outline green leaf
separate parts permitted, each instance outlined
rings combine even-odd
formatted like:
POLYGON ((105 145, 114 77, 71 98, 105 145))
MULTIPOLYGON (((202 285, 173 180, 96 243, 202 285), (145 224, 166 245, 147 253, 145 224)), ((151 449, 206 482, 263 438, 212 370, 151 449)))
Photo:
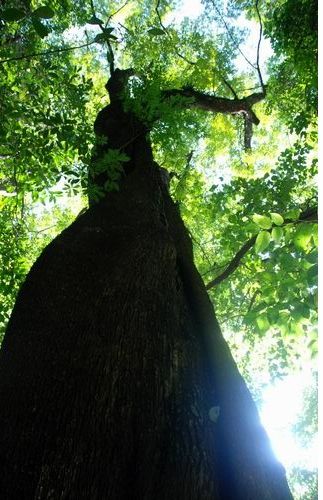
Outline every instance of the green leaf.
POLYGON ((258 313, 266 310, 267 309, 267 305, 266 302, 262 301, 262 302, 253 308, 254 313, 255 312, 259 312, 258 313))
POLYGON ((6 21, 18 21, 24 18, 26 14, 25 13, 25 12, 20 9, 13 8, 9 8, 0 13, 0 18, 6 21))
POLYGON ((257 276, 260 280, 268 282, 271 282, 276 280, 275 274, 268 271, 264 271, 259 273, 258 272, 257 276))
POLYGON ((273 227, 272 232, 272 239, 277 243, 279 243, 283 236, 283 229, 280 227, 273 227))
POLYGON ((106 28, 108 29, 104 29, 104 31, 96 36, 94 40, 95 42, 100 43, 111 40, 112 39, 117 40, 117 37, 115 36, 111 33, 114 29, 115 28, 106 28))
POLYGON ((312 235, 312 228, 310 223, 302 223, 297 226, 293 239, 293 241, 296 247, 302 250, 306 250, 310 242, 312 235))
POLYGON ((256 319, 257 326, 260 332, 263 333, 267 331, 270 327, 270 324, 267 318, 267 314, 263 314, 259 316, 256 319))
POLYGON ((87 22, 87 24, 98 25, 103 24, 103 21, 99 18, 97 16, 93 15, 87 22))
POLYGON ((276 307, 269 307, 267 311, 267 316, 268 320, 271 325, 276 325, 277 322, 279 318, 279 309, 276 307))
POLYGON ((292 209, 286 212, 285 211, 284 217, 286 221, 286 219, 293 220, 298 220, 301 212, 300 209, 296 208, 294 209, 292 209))
POLYGON ((106 42, 108 37, 107 36, 105 33, 100 33, 96 35, 94 39, 94 42, 98 43, 102 43, 106 42))
POLYGON ((270 213, 271 218, 274 223, 278 226, 280 226, 284 223, 284 219, 283 218, 280 214, 276 213, 270 213))
POLYGON ((45 5, 36 9, 32 14, 33 15, 39 18, 44 19, 49 19, 53 17, 54 17, 55 13, 54 12, 49 6, 45 5))
POLYGON ((249 311, 244 317, 244 323, 249 325, 253 324, 257 316, 257 313, 253 311, 249 311))
POLYGON ((306 318, 308 319, 310 316, 310 310, 308 305, 304 303, 298 303, 295 309, 301 316, 301 317, 306 318))
POLYGON ((318 224, 316 223, 312 223, 311 225, 312 231, 312 235, 314 244, 317 248, 318 244, 318 224))
POLYGON ((253 221, 262 229, 270 229, 272 226, 272 222, 270 218, 269 217, 257 214, 254 214, 252 217, 253 221))
POLYGON ((311 263, 312 264, 316 264, 318 259, 318 256, 317 251, 315 251, 311 252, 312 253, 306 255, 306 258, 307 262, 311 263))
POLYGON ((261 231, 258 235, 256 239, 255 246, 255 250, 257 253, 262 252, 267 248, 271 240, 271 236, 269 232, 267 231, 261 231))
POLYGON ((308 269, 307 274, 307 278, 309 282, 310 285, 312 285, 316 284, 318 275, 318 266, 319 265, 315 264, 308 269))
POLYGON ((146 32, 150 35, 153 36, 158 36, 167 34, 165 32, 165 31, 159 28, 154 27, 150 29, 146 32))
POLYGON ((32 23, 35 30, 38 35, 42 38, 46 37, 50 32, 50 30, 45 25, 40 22, 38 18, 32 18, 32 23))
POLYGON ((312 339, 308 342, 307 347, 312 348, 313 346, 317 347, 317 338, 314 338, 312 339))
POLYGON ((283 310, 279 312, 279 317, 277 323, 279 324, 282 334, 285 335, 289 333, 290 329, 290 320, 291 316, 289 311, 287 311, 283 310))

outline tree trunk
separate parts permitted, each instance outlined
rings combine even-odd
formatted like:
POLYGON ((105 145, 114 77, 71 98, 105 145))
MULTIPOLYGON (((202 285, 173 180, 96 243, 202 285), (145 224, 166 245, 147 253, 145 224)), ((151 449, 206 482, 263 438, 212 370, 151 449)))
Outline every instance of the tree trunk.
POLYGON ((142 500, 193 500, 224 499, 283 500, 291 498, 282 466, 276 461, 250 395, 222 336, 204 285, 194 265, 191 242, 175 205, 171 200, 160 170, 153 160, 148 141, 141 135, 132 144, 129 174, 125 177, 118 192, 109 193, 106 198, 82 215, 47 247, 34 265, 21 289, 9 324, 0 355, 0 389, 1 405, 0 428, 0 497, 4 500, 26 499, 111 500, 135 499, 142 500))

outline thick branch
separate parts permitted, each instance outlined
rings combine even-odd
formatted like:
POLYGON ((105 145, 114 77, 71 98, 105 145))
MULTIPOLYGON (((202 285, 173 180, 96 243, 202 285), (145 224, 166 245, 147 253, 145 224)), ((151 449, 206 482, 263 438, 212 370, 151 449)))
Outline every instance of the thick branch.
POLYGON ((246 115, 244 117, 244 147, 245 151, 250 151, 251 149, 251 143, 253 132, 253 125, 252 123, 246 115))
MULTIPOLYGON (((253 246, 256 240, 257 236, 256 234, 246 242, 236 254, 223 272, 211 281, 206 285, 207 291, 220 283, 230 276, 238 267, 242 259, 245 255, 253 246)), ((318 211, 317 207, 310 207, 301 213, 299 219, 295 221, 296 220, 285 219, 284 225, 292 223, 300 223, 306 221, 317 222, 318 216, 318 211)))
POLYGON ((244 244, 231 261, 225 270, 218 276, 206 285, 206 289, 208 290, 219 284, 229 276, 236 270, 239 265, 241 260, 244 256, 253 246, 256 240, 257 235, 252 237, 244 244))
POLYGON ((186 104, 184 103, 181 105, 191 108, 196 108, 201 109, 215 113, 233 114, 238 113, 244 113, 253 124, 259 124, 259 120, 253 111, 252 106, 256 103, 261 101, 265 96, 263 92, 251 94, 252 95, 239 99, 231 99, 213 96, 196 90, 192 88, 187 88, 183 89, 177 89, 167 90, 162 92, 163 97, 181 96, 184 97, 191 98, 186 104))

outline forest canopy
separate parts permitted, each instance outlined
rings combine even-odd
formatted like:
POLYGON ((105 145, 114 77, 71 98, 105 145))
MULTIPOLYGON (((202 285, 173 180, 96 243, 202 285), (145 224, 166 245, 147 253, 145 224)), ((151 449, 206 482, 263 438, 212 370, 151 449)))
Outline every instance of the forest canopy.
MULTIPOLYGON (((193 2, 179 2, 175 0, 137 1, 53 1, 8 0, 0 9, 0 103, 2 120, 0 126, 0 337, 4 332, 18 291, 27 273, 45 246, 87 208, 88 174, 94 143, 93 123, 98 112, 109 103, 105 86, 112 68, 130 69, 126 105, 152 126, 151 139, 155 160, 169 173, 171 194, 189 231, 193 243, 195 262, 205 284, 230 347, 260 409, 265 389, 306 369, 310 373, 308 386, 304 387, 303 408, 293 423, 296 440, 305 448, 310 448, 316 436, 317 274, 317 5, 314 0, 278 0, 273 4, 268 0, 205 0, 193 2), (222 99, 237 106, 230 112, 221 112, 222 99)), ((314 499, 316 488, 315 465, 291 464, 288 471, 296 499, 314 499)), ((97 199, 118 189, 123 162, 128 159, 115 149, 106 160, 109 167, 109 180, 101 191, 92 193, 97 199)))

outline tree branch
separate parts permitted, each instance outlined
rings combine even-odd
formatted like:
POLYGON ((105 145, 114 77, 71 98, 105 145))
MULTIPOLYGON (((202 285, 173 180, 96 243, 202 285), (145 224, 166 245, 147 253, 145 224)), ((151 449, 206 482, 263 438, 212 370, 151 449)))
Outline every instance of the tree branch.
POLYGON ((213 96, 196 90, 192 88, 184 88, 182 89, 174 89, 162 91, 162 96, 166 98, 168 97, 177 96, 192 98, 187 104, 183 103, 184 107, 201 109, 215 113, 233 114, 238 113, 244 113, 252 123, 259 125, 259 120, 253 111, 252 106, 256 103, 261 101, 264 97, 264 93, 255 93, 241 99, 232 99, 213 96))
POLYGON ((251 298, 250 303, 248 307, 247 312, 248 313, 250 312, 253 306, 257 296, 258 295, 261 293, 259 289, 257 289, 254 293, 251 298))
POLYGON ((250 151, 251 149, 251 143, 253 132, 253 124, 245 114, 244 117, 244 150, 246 151, 250 151))
POLYGON ((239 265, 241 260, 244 256, 253 246, 256 240, 257 234, 248 240, 241 248, 236 254, 227 267, 222 273, 206 285, 206 289, 208 290, 219 284, 229 276, 236 270, 239 265))
MULTIPOLYGON (((207 291, 220 283, 230 276, 238 267, 242 259, 245 255, 253 246, 258 235, 254 235, 243 245, 230 262, 226 268, 222 273, 212 280, 206 285, 207 291)), ((317 222, 318 216, 318 211, 317 207, 311 207, 302 212, 298 220, 294 220, 286 219, 283 225, 294 223, 295 224, 300 223, 306 221, 317 222)))
POLYGON ((32 53, 30 54, 26 54, 6 59, 0 60, 0 64, 8 63, 8 62, 34 58, 39 56, 51 54, 75 50, 81 48, 87 47, 97 42, 93 41, 88 43, 77 46, 69 47, 56 48, 56 49, 39 52, 32 53))
POLYGON ((259 0, 256 0, 255 4, 255 8, 259 22, 259 37, 257 45, 256 60, 256 64, 253 64, 246 56, 240 48, 239 44, 233 35, 231 30, 219 9, 216 4, 215 0, 211 0, 214 8, 217 13, 227 32, 229 37, 241 55, 250 66, 257 71, 258 76, 262 91, 265 95, 266 91, 261 72, 259 60, 260 60, 260 47, 262 39, 263 31, 263 27, 262 20, 259 9, 259 0))
POLYGON ((220 74, 220 77, 224 84, 226 85, 233 95, 235 99, 238 99, 239 98, 237 94, 231 84, 220 74))
POLYGON ((263 93, 266 93, 265 85, 264 85, 259 63, 260 55, 260 47, 262 38, 263 30, 262 20, 259 9, 258 5, 260 0, 256 0, 255 7, 257 14, 259 22, 259 37, 257 46, 256 67, 259 79, 263 93))
MULTIPOLYGON (((108 38, 107 37, 105 41, 106 41, 108 49, 108 57, 107 57, 109 65, 110 70, 110 74, 112 75, 114 71, 114 55, 111 44, 108 38)), ((97 18, 93 0, 90 0, 91 9, 92 13, 93 16, 97 18)), ((105 29, 106 29, 101 22, 97 23, 103 33, 105 33, 105 29)), ((108 19, 107 24, 109 20, 110 19, 108 19)))
MULTIPOLYGON (((158 19, 160 25, 163 30, 167 36, 171 39, 171 35, 169 33, 167 29, 163 23, 159 12, 160 0, 157 0, 156 6, 155 9, 158 19)), ((174 47, 176 55, 186 62, 191 65, 195 65, 196 63, 196 61, 192 61, 188 59, 184 56, 174 47)))
POLYGON ((228 34, 234 45, 248 64, 254 69, 257 69, 255 65, 250 61, 242 51, 240 48, 239 44, 233 35, 231 30, 219 9, 216 4, 215 0, 211 0, 212 3, 214 8, 221 20, 228 34))
POLYGON ((129 2, 129 0, 126 0, 124 4, 111 14, 110 14, 108 18, 107 23, 108 24, 112 18, 113 17, 119 13, 129 2))

